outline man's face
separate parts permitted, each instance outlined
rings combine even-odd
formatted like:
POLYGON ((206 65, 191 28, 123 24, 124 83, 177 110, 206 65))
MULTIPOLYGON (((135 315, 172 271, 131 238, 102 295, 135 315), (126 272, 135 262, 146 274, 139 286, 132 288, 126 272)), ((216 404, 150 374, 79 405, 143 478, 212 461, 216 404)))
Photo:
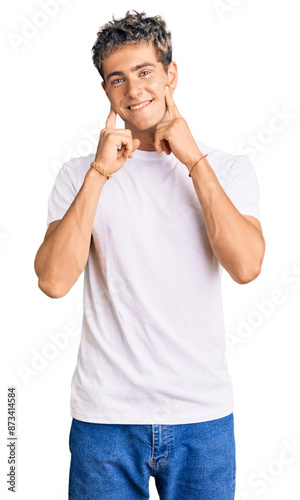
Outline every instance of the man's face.
POLYGON ((156 126, 163 118, 166 112, 165 93, 165 88, 168 84, 173 91, 176 87, 177 79, 177 68, 176 63, 171 62, 166 73, 161 62, 158 61, 155 51, 152 45, 140 44, 135 44, 122 47, 112 54, 105 57, 103 64, 103 68, 105 81, 102 85, 111 103, 113 109, 125 121, 125 127, 133 131, 141 131, 150 129, 156 126))

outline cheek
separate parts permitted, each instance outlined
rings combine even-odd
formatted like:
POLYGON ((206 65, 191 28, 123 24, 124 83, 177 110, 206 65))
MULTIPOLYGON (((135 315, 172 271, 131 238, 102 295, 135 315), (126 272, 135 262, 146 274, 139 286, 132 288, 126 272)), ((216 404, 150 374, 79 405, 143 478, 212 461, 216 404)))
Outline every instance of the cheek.
POLYGON ((109 92, 108 91, 107 96, 109 100, 113 106, 116 106, 119 101, 118 94, 117 92, 109 92))
POLYGON ((122 109, 120 105, 120 99, 116 93, 112 92, 114 93, 109 93, 107 96, 109 100, 111 105, 115 112, 119 114, 119 111, 122 109))
POLYGON ((164 99, 165 89, 165 88, 167 84, 162 78, 159 78, 152 82, 151 83, 151 87, 153 91, 159 99, 164 99))

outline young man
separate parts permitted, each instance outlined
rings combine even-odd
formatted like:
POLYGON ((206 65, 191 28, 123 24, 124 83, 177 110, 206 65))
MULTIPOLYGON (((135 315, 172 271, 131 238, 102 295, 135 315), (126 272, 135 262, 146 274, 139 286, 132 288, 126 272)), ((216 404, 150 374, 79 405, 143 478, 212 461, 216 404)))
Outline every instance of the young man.
POLYGON ((220 264, 237 283, 247 283, 259 275, 264 253, 264 240, 258 217, 258 186, 253 168, 246 156, 236 156, 212 148, 194 139, 172 96, 177 84, 177 65, 172 59, 171 38, 162 17, 147 18, 144 13, 127 13, 126 18, 108 23, 99 31, 93 50, 93 61, 103 79, 102 85, 111 105, 105 128, 101 132, 96 155, 73 159, 64 164, 57 178, 49 200, 48 230, 36 257, 35 266, 41 290, 52 298, 67 294, 84 269, 84 314, 77 366, 72 380, 70 448, 71 454, 69 493, 72 500, 149 499, 148 478, 153 475, 161 499, 233 500, 235 488, 235 447, 233 421, 232 387, 224 354, 224 332, 220 283, 220 264), (125 129, 116 129, 117 114, 124 120, 125 129))

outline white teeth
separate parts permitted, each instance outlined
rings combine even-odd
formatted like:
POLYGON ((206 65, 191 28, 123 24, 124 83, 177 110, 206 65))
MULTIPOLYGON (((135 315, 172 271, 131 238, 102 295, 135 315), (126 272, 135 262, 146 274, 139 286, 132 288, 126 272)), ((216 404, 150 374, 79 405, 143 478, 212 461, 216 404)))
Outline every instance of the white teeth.
POLYGON ((139 109, 150 103, 152 101, 148 101, 146 102, 145 102, 135 106, 129 106, 130 109, 133 110, 139 109))

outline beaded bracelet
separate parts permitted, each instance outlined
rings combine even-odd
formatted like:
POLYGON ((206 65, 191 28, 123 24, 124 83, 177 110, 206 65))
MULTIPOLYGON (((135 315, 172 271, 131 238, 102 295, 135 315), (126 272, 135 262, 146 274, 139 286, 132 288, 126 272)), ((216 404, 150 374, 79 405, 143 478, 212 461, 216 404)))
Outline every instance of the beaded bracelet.
POLYGON ((191 177, 191 173, 193 169, 197 164, 199 161, 206 157, 207 157, 208 154, 207 154, 203 156, 194 164, 194 165, 190 171, 189 176, 190 177, 191 177))

